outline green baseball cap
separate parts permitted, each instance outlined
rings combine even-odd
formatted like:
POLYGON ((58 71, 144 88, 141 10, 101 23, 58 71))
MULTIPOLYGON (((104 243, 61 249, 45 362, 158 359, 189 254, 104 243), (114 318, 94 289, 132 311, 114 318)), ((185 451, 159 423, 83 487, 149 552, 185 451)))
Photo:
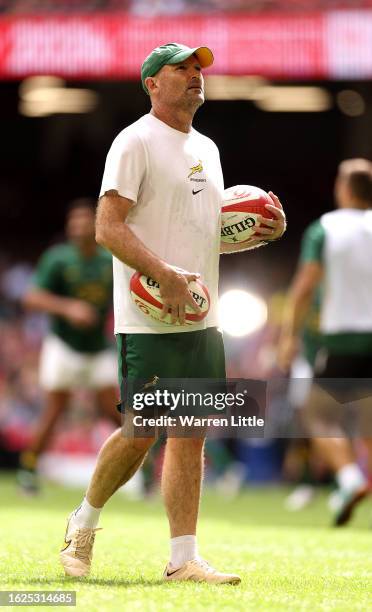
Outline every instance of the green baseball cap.
POLYGON ((212 51, 207 47, 203 47, 191 48, 179 43, 168 43, 154 49, 146 58, 142 64, 141 73, 142 86, 146 93, 149 93, 145 84, 145 78, 154 76, 163 66, 170 64, 173 65, 188 59, 191 55, 195 54, 202 68, 210 67, 213 64, 214 58, 212 51))

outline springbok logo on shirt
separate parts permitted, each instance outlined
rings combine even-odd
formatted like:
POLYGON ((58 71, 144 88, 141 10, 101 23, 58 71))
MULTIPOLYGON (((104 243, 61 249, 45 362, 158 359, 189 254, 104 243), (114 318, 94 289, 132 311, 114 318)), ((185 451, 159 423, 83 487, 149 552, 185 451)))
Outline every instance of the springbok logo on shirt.
POLYGON ((190 170, 188 177, 189 178, 194 174, 203 172, 203 167, 202 162, 200 159, 199 162, 197 165, 191 167, 190 170))

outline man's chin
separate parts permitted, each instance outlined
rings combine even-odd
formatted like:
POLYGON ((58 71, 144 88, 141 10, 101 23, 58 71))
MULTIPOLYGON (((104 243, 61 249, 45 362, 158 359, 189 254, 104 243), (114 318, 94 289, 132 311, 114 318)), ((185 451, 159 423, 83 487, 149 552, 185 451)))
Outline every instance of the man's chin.
POLYGON ((195 106, 197 108, 201 106, 204 102, 205 101, 204 92, 195 90, 198 92, 196 94, 195 91, 194 91, 190 98, 195 106))
POLYGON ((204 95, 203 93, 199 93, 199 95, 188 95, 183 98, 183 102, 182 105, 186 111, 186 109, 191 110, 194 114, 198 109, 204 102, 204 95))

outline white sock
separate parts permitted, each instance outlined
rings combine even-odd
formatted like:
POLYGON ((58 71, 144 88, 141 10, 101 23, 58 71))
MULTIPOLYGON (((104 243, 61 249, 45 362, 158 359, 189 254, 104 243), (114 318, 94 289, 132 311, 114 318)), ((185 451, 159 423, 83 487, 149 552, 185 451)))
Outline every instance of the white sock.
POLYGON ((336 474, 336 478, 338 485, 340 488, 348 491, 352 491, 361 487, 366 484, 366 480, 361 470, 358 465, 354 463, 350 463, 345 466, 339 470, 336 474))
POLYGON ((174 568, 178 569, 187 562, 191 560, 199 557, 198 552, 197 544, 197 540, 195 535, 185 535, 180 537, 171 538, 170 542, 171 546, 171 550, 170 565, 174 568))
POLYGON ((102 508, 96 508, 90 505, 85 496, 82 503, 75 511, 72 521, 78 527, 84 528, 82 527, 93 529, 97 527, 99 520, 100 515, 102 508))

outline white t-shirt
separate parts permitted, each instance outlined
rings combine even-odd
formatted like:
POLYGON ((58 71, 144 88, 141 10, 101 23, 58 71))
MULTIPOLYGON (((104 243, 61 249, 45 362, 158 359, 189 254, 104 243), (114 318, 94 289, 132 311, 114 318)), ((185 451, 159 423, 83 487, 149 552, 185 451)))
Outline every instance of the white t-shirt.
POLYGON ((321 221, 325 236, 324 240, 325 286, 323 306, 321 316, 321 328, 323 332, 327 333, 372 331, 372 211, 367 211, 355 209, 341 209, 323 215, 321 221))
POLYGON ((218 149, 213 142, 193 129, 187 134, 171 128, 151 114, 147 114, 121 132, 114 141, 107 157, 100 195, 112 189, 135 203, 126 217, 127 225, 149 249, 170 264, 192 272, 200 272, 202 280, 209 290, 211 301, 210 311, 203 321, 194 325, 167 325, 147 317, 133 303, 129 290, 129 283, 134 270, 116 258, 113 257, 115 333, 167 333, 198 330, 218 325, 217 311, 220 238, 220 212, 223 196, 223 178, 218 149))

